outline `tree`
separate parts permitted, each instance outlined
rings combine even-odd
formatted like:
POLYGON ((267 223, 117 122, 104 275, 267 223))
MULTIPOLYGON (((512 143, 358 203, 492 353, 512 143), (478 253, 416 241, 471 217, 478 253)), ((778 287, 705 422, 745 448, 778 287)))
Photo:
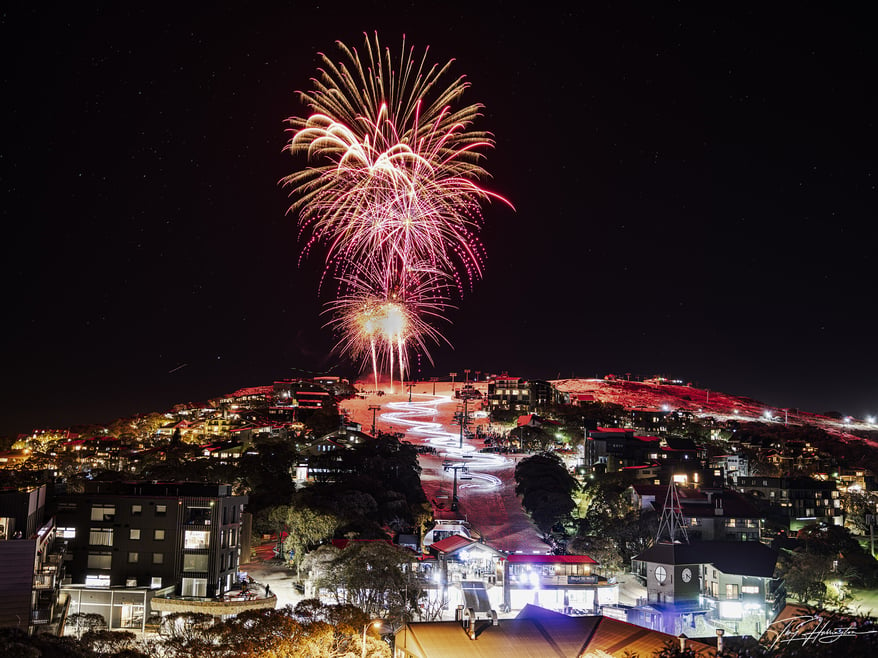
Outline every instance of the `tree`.
POLYGON ((124 651, 130 652, 135 650, 135 643, 136 637, 133 632, 127 631, 90 630, 81 637, 81 643, 88 648, 98 656, 116 656, 124 651))
POLYGON ((330 564, 319 580, 319 586, 329 591, 338 603, 357 606, 371 618, 409 617, 421 596, 421 589, 417 581, 410 577, 410 565, 414 558, 411 552, 383 541, 350 542, 330 564))
POLYGON ((307 549, 322 542, 332 538, 336 529, 339 525, 338 517, 304 505, 294 503, 288 508, 287 521, 290 532, 284 543, 284 549, 288 551, 293 550, 298 574, 301 566, 301 561, 307 549))
POLYGON ((95 613, 75 613, 67 617, 67 624, 76 630, 78 639, 82 637, 83 633, 103 629, 107 627, 106 619, 102 615, 95 613))
POLYGON ((817 601, 820 606, 827 595, 825 581, 830 573, 831 563, 828 557, 824 556, 795 551, 786 551, 781 554, 779 569, 784 580, 787 591, 803 603, 810 601, 817 601))
POLYGON ((596 561, 604 572, 612 574, 624 569, 625 565, 621 558, 619 548, 615 539, 604 536, 577 536, 567 544, 567 553, 574 555, 587 555, 596 561))
POLYGON ((214 617, 208 614, 200 613, 179 612, 171 614, 163 618, 158 631, 159 643, 164 654, 180 658, 208 658, 212 655, 215 644, 214 617))
POLYGON ((866 491, 853 491, 849 489, 847 493, 842 494, 842 504, 844 508, 846 516, 846 525, 859 534, 868 534, 870 531, 869 517, 871 516, 873 525, 877 521, 876 516, 876 509, 878 509, 878 497, 874 492, 866 491))
POLYGON ((540 453, 523 459, 516 465, 514 478, 516 482, 515 493, 521 497, 523 507, 530 515, 534 522, 544 535, 548 535, 552 527, 561 520, 569 516, 575 507, 572 495, 578 488, 577 482, 567 471, 560 457, 553 453, 540 453))

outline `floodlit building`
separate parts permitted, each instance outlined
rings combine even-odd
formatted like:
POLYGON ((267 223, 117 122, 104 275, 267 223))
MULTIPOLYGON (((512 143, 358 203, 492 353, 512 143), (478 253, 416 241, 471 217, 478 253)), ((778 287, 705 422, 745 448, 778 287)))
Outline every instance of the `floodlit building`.
POLYGON ((647 588, 647 599, 629 612, 628 620, 636 624, 677 635, 684 633, 691 638, 712 635, 716 627, 724 628, 728 634, 749 634, 757 637, 762 634, 785 604, 785 591, 782 580, 774 578, 777 551, 759 542, 730 542, 706 541, 691 544, 660 542, 632 559, 632 570, 647 588))

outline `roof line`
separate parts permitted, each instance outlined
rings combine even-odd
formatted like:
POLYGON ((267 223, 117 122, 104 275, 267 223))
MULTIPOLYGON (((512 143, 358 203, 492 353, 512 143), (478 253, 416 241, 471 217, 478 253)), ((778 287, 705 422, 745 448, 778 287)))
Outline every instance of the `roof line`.
MULTIPOLYGON (((567 654, 564 653, 551 636, 542 625, 538 619, 531 619, 534 625, 546 641, 553 649, 556 655, 560 658, 567 658, 567 654)), ((580 653, 576 655, 582 655, 582 651, 580 653)))

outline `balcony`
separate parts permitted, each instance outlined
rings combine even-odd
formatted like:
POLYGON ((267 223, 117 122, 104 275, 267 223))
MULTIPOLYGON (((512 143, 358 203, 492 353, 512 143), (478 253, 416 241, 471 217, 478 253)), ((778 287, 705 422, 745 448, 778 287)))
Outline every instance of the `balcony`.
POLYGON ((204 613, 215 616, 234 615, 250 610, 272 609, 276 607, 277 599, 274 594, 268 597, 245 598, 235 591, 226 593, 226 597, 221 599, 201 597, 188 597, 172 595, 154 597, 151 601, 152 610, 167 613, 181 612, 204 613))
POLYGON ((56 572, 44 570, 34 574, 33 588, 36 590, 49 590, 54 588, 56 580, 55 581, 56 572))

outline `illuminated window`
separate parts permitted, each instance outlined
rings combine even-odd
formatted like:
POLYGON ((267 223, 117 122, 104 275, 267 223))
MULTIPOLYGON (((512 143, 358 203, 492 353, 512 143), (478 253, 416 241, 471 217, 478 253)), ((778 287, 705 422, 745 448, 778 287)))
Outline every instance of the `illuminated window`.
POLYGON ((152 560, 153 564, 163 564, 164 560, 164 553, 153 553, 152 556, 152 560))
POLYGON ((140 514, 142 511, 142 505, 138 504, 132 504, 131 507, 131 514, 134 515, 140 514))
POLYGON ((165 538, 165 530, 163 529, 155 529, 154 532, 154 540, 159 541, 164 540, 165 538))
POLYGON ((155 511, 156 515, 161 515, 166 514, 167 510, 167 505, 163 504, 157 504, 155 507, 155 511))
POLYGON ((86 576, 85 583, 86 587, 110 587, 110 574, 88 574, 86 576))
POLYGON ((759 586, 747 586, 742 586, 740 591, 744 594, 759 594, 759 586))
POLYGON ((113 529, 109 528, 90 528, 89 544, 97 546, 113 546, 113 529))
POLYGON ((726 584, 725 588, 726 592, 726 599, 737 599, 739 595, 739 586, 736 584, 726 584))
POLYGON ((141 530, 136 528, 131 528, 129 531, 129 539, 132 540, 139 540, 141 537, 141 530))
POLYGON ((91 511, 91 521, 112 521, 115 514, 115 505, 93 505, 91 511))
POLYGON ((201 531, 187 530, 184 534, 184 549, 204 549, 209 548, 210 540, 210 531, 201 531))
POLYGON ((129 552, 128 555, 128 562, 131 563, 137 563, 139 560, 139 553, 137 552, 129 552))

